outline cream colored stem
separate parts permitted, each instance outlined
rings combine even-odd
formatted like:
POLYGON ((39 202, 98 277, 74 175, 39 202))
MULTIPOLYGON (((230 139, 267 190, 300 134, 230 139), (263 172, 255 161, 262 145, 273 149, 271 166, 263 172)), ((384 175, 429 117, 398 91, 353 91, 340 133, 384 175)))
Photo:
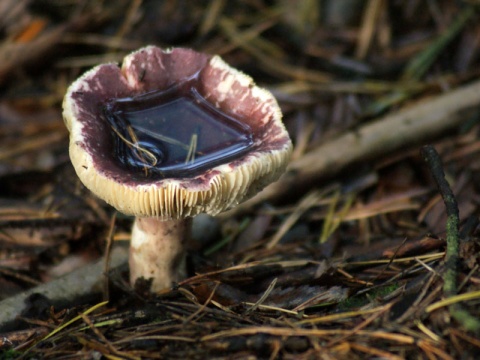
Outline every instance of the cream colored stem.
POLYGON ((170 288, 173 282, 177 282, 185 277, 184 244, 186 243, 191 221, 187 220, 176 220, 162 221, 156 218, 136 218, 132 231, 129 259, 130 273, 130 281, 133 286, 138 278, 153 279, 151 289, 152 292, 156 292, 166 288, 170 288))

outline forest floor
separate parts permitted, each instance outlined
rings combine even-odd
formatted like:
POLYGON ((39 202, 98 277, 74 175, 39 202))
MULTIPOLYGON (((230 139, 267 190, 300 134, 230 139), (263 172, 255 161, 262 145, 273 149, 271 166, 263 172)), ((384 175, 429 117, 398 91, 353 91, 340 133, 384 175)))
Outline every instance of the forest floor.
POLYGON ((480 33, 478 1, 377 0, 175 1, 121 0, 110 2, 84 0, 2 0, 0 6, 0 359, 32 358, 59 359, 474 359, 480 350, 480 33), (239 207, 214 218, 199 216, 193 222, 193 239, 187 251, 188 277, 170 289, 152 295, 146 283, 133 289, 128 282, 127 254, 132 218, 118 213, 83 187, 71 165, 68 152, 69 135, 62 118, 62 101, 68 85, 91 67, 106 62, 121 63, 125 55, 146 45, 192 48, 201 52, 220 55, 226 62, 253 77, 257 84, 270 90, 278 100, 295 148, 287 172, 279 181, 239 207))

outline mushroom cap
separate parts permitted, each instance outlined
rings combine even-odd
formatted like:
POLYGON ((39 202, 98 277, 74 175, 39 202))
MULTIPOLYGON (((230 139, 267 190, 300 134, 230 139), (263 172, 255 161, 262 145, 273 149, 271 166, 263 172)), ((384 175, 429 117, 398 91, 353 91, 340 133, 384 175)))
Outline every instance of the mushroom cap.
POLYGON ((268 91, 257 86, 250 77, 229 66, 219 56, 211 56, 188 49, 176 48, 165 50, 150 45, 125 57, 121 68, 114 64, 102 64, 88 71, 73 83, 68 89, 63 102, 63 117, 70 134, 69 154, 78 177, 88 189, 121 212, 130 215, 167 219, 179 219, 203 213, 214 215, 230 208, 254 195, 270 183, 278 179, 285 169, 292 150, 290 138, 281 120, 281 111, 273 95, 268 91), (252 131, 253 150, 236 159, 216 166, 192 177, 175 177, 138 179, 130 176, 114 157, 111 147, 111 130, 102 112, 108 100, 136 96, 153 91, 167 89, 195 74, 199 77, 197 90, 204 99, 221 111, 241 118, 252 131))

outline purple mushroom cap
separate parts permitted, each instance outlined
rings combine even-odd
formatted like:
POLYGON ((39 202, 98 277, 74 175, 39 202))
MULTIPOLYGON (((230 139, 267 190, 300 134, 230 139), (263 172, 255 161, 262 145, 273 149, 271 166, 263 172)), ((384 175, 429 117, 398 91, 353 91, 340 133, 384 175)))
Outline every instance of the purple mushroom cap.
MULTIPOLYGON (((202 54, 189 49, 175 48, 168 51, 149 45, 125 57, 121 68, 114 64, 102 64, 88 71, 70 86, 64 99, 64 119, 70 134, 70 157, 78 176, 87 188, 123 213, 132 215, 165 219, 180 219, 200 213, 216 214, 230 208, 252 196, 279 177, 284 172, 292 150, 290 138, 281 120, 281 111, 274 97, 266 90, 257 87, 250 77, 230 67, 219 57, 202 54), (149 96, 155 99, 157 93, 168 92, 172 89, 181 94, 187 94, 193 88, 196 96, 212 114, 218 113, 237 122, 240 133, 247 132, 248 150, 243 150, 233 158, 214 155, 219 159, 210 167, 203 165, 189 174, 188 166, 181 164, 172 166, 165 176, 145 176, 130 170, 116 158, 115 141, 125 141, 128 148, 136 149, 134 141, 128 141, 118 134, 122 129, 113 132, 105 108, 123 106, 121 101, 148 102, 149 96), (176 167, 184 170, 176 172, 176 167)), ((211 127, 204 138, 212 143, 219 135, 211 127)), ((176 122, 187 121, 188 112, 178 115, 176 122)), ((173 132, 187 131, 191 131, 182 126, 173 132)), ((164 127, 166 132, 171 131, 167 123, 164 127)), ((151 117, 150 122, 158 121, 151 117)))

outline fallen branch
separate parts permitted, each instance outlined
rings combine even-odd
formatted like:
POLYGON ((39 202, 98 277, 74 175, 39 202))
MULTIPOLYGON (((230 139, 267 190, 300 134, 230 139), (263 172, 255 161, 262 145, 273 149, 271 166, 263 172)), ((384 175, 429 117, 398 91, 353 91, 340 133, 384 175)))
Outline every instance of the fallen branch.
POLYGON ((308 189, 308 185, 331 178, 352 164, 374 158, 380 154, 386 154, 427 140, 431 142, 433 138, 448 130, 456 127, 466 120, 466 112, 480 106, 480 80, 428 100, 424 100, 417 104, 384 117, 353 130, 319 146, 291 163, 286 174, 277 182, 269 186, 252 199, 242 205, 240 209, 265 201, 275 200, 293 192, 298 193, 299 189, 308 189))
MULTIPOLYGON (((97 262, 74 271, 60 278, 36 287, 12 297, 6 299, 0 302, 0 329, 7 330, 26 307, 25 300, 33 294, 37 293, 45 296, 53 303, 65 302, 69 303, 78 298, 82 298, 92 295, 94 288, 101 290, 104 277, 105 258, 97 262)), ((110 268, 115 268, 127 262, 127 250, 122 247, 115 247, 111 253, 109 261, 110 268)))

